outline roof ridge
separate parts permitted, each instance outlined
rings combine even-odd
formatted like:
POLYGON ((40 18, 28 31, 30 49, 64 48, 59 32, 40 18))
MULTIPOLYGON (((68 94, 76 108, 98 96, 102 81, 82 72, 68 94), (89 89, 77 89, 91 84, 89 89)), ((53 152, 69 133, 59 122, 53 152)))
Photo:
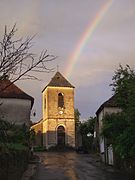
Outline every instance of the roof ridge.
POLYGON ((113 95, 100 105, 100 106, 96 112, 97 115, 104 107, 118 107, 116 98, 116 94, 113 95))

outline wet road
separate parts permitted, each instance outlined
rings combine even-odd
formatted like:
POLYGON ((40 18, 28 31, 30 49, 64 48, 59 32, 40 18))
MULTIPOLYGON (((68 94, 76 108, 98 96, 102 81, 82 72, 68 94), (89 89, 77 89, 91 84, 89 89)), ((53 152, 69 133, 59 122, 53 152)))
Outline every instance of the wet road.
POLYGON ((47 152, 43 153, 37 153, 40 157, 41 162, 39 165, 38 176, 38 180, 135 180, 135 175, 134 177, 130 175, 118 172, 114 170, 110 167, 106 167, 102 164, 101 164, 96 156, 87 154, 78 154, 75 152, 50 152, 47 152))

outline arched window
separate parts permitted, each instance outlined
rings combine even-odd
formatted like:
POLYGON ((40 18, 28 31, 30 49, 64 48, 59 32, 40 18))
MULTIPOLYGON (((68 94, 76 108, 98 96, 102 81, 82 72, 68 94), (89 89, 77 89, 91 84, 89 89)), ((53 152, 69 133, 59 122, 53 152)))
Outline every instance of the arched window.
POLYGON ((60 94, 59 92, 58 97, 58 107, 59 107, 63 108, 64 106, 64 97, 61 92, 60 94))

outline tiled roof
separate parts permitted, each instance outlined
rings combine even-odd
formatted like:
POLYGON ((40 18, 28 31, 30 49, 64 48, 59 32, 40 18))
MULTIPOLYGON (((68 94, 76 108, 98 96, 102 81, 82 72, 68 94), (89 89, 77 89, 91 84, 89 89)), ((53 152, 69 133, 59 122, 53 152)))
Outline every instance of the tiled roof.
POLYGON ((118 107, 118 106, 116 102, 116 97, 114 94, 113 96, 103 103, 99 108, 96 113, 96 114, 100 114, 98 113, 102 111, 104 107, 118 107))
POLYGON ((69 87, 74 88, 74 86, 69 83, 65 78, 65 76, 64 78, 60 72, 56 72, 56 73, 49 83, 43 90, 43 92, 45 88, 49 86, 60 87, 69 87))
POLYGON ((11 98, 22 99, 26 99, 31 100, 31 107, 32 107, 34 102, 34 98, 24 92, 10 81, 11 80, 0 80, 0 98, 11 98))

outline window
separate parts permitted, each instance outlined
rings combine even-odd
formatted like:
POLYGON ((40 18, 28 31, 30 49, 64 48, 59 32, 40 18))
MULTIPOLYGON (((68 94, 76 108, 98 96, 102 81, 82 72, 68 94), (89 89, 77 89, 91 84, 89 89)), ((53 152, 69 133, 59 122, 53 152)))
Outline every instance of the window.
POLYGON ((44 109, 46 109, 46 97, 44 100, 44 109))
POLYGON ((59 107, 63 108, 64 106, 64 97, 61 92, 60 94, 59 92, 58 97, 58 107, 59 107))

